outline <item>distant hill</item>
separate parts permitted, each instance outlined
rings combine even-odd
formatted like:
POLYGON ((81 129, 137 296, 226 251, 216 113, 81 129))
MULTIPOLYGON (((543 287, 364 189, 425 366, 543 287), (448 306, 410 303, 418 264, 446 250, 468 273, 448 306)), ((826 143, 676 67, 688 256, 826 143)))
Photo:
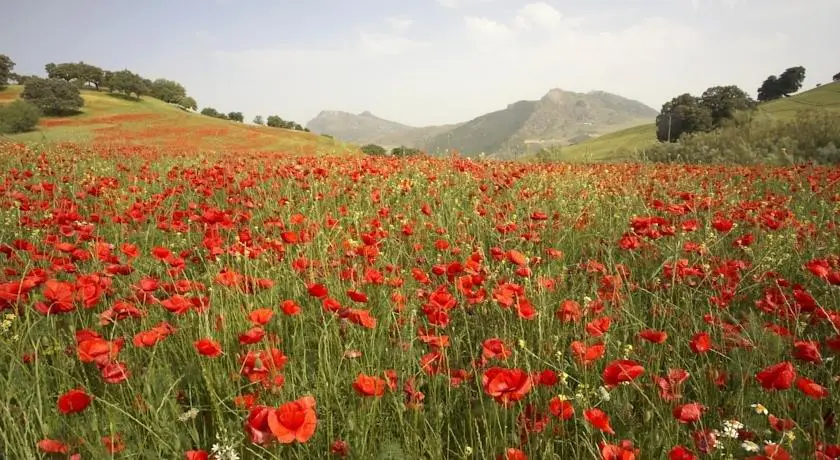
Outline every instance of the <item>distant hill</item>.
POLYGON ((368 111, 357 114, 342 111, 324 110, 306 124, 306 128, 318 133, 327 134, 344 141, 361 145, 371 143, 378 144, 387 147, 407 146, 412 147, 423 146, 429 139, 438 134, 449 130, 459 125, 447 125, 423 127, 415 127, 380 118, 368 111))
MULTIPOLYGON (((658 142, 656 138, 656 128, 654 123, 649 123, 596 137, 563 149, 561 156, 564 161, 613 161, 623 159, 627 152, 643 149, 658 142)), ((794 117, 800 110, 811 109, 840 111, 840 82, 832 82, 791 96, 760 104, 757 108, 757 116, 784 119, 794 117)))
POLYGON ((602 91, 582 93, 553 89, 539 100, 515 102, 502 109, 460 124, 428 127, 413 127, 379 118, 367 111, 359 114, 337 111, 323 111, 306 125, 311 131, 329 134, 339 139, 360 144, 376 143, 387 147, 401 145, 420 148, 432 154, 442 154, 453 148, 466 155, 486 154, 498 157, 515 157, 546 145, 565 145, 603 134, 652 121, 657 114, 655 110, 639 102, 602 91))

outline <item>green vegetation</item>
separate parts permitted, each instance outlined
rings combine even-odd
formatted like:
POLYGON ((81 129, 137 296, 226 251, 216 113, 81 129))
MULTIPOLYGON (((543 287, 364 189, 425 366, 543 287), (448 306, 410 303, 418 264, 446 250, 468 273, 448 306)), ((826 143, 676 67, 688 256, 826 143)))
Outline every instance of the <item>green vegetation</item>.
POLYGON ((788 97, 789 95, 798 91, 801 87, 805 77, 806 71, 804 67, 798 66, 786 69, 783 73, 778 76, 770 75, 762 84, 758 90, 758 100, 762 102, 770 101, 784 97, 788 97))
POLYGON ((29 102, 22 100, 16 100, 9 104, 0 105, 0 134, 6 134, 21 133, 33 130, 36 126, 40 117, 40 112, 38 107, 29 102))
POLYGON ((309 129, 305 128, 297 122, 283 120, 280 116, 272 115, 267 117, 266 124, 269 127, 276 128, 280 128, 298 131, 302 131, 309 132, 309 129))
POLYGON ((13 69, 15 64, 8 56, 4 55, 0 55, 0 90, 6 89, 7 81, 13 77, 13 69))
POLYGON ((387 154, 387 150, 383 147, 376 144, 368 144, 361 147, 360 150, 364 153, 368 155, 377 156, 382 156, 387 154))
MULTIPOLYGON (((657 140, 657 129, 655 124, 647 124, 619 131, 595 138, 579 144, 565 147, 562 154, 553 160, 574 162, 595 161, 619 161, 634 160, 649 156, 643 153, 651 148, 659 148, 657 140)), ((757 125, 754 132, 777 133, 781 124, 793 121, 805 111, 811 110, 835 113, 840 112, 840 81, 836 81, 794 95, 759 104, 755 108, 750 119, 752 124, 757 125)), ((743 127, 743 122, 737 125, 743 127)), ((532 156, 529 160, 536 160, 532 156)), ((701 138, 707 139, 708 135, 701 138)))
POLYGON ((68 81, 52 78, 47 79, 37 78, 29 78, 20 97, 35 105, 46 115, 65 115, 77 113, 85 103, 80 94, 79 88, 68 81))

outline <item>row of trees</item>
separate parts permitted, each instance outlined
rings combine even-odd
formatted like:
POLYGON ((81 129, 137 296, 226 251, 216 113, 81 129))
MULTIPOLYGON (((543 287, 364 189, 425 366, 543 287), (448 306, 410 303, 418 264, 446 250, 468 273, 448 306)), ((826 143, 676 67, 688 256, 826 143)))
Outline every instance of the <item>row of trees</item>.
MULTIPOLYGON (((402 146, 391 149, 390 155, 397 157, 404 157, 418 155, 422 153, 420 149, 402 146)), ((369 144, 362 146, 360 150, 367 155, 376 156, 384 156, 389 154, 388 150, 383 147, 376 144, 369 144)))
POLYGON ((310 130, 304 127, 298 123, 293 121, 287 121, 276 115, 268 116, 265 120, 261 115, 257 115, 253 120, 253 123, 259 125, 265 125, 269 127, 280 128, 299 131, 309 132, 310 130))
MULTIPOLYGON (((710 87, 699 97, 687 93, 680 95, 665 103, 656 119, 657 139, 661 142, 676 142, 683 134, 708 132, 722 127, 740 111, 749 111, 756 107, 757 103, 781 98, 796 92, 801 88, 805 77, 805 67, 798 66, 789 68, 778 76, 772 75, 766 79, 758 91, 758 101, 754 100, 744 91, 735 85, 710 87)), ((839 73, 834 79, 840 79, 839 73)))

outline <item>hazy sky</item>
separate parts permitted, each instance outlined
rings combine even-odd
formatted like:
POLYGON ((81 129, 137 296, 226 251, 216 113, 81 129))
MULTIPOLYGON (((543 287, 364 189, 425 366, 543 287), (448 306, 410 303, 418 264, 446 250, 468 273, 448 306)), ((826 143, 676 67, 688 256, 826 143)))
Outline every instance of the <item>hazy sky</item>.
POLYGON ((368 110, 379 116, 414 125, 461 122, 521 99, 538 99, 553 87, 576 91, 604 90, 642 101, 658 110, 667 99, 684 92, 698 93, 716 84, 736 84, 754 95, 763 78, 799 64, 807 68, 806 88, 828 81, 840 68, 836 45, 840 0, 418 0, 4 0, 0 20, 0 54, 8 54, 17 64, 16 72, 44 74, 44 63, 83 60, 111 70, 127 68, 152 79, 163 77, 181 81, 202 107, 209 105, 221 111, 243 111, 249 121, 256 114, 275 114, 304 123, 326 108, 356 112, 368 110))

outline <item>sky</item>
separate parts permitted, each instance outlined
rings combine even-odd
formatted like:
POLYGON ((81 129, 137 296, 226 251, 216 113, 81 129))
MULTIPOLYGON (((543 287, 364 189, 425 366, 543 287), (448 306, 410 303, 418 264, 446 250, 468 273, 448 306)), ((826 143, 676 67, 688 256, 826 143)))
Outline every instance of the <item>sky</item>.
POLYGON ((537 100, 553 88, 582 92, 601 90, 636 99, 658 110, 668 99, 686 92, 698 95, 710 85, 735 84, 754 96, 764 78, 801 64, 808 70, 803 90, 828 81, 840 68, 835 46, 840 0, 295 0, 5 0, 0 19, 0 52, 14 59, 17 73, 43 75, 46 62, 84 61, 111 70, 129 69, 151 79, 166 78, 181 82, 202 107, 210 106, 225 112, 241 110, 249 121, 255 115, 275 115, 304 124, 322 110, 369 111, 380 117, 415 126, 462 122, 521 100, 537 100))

